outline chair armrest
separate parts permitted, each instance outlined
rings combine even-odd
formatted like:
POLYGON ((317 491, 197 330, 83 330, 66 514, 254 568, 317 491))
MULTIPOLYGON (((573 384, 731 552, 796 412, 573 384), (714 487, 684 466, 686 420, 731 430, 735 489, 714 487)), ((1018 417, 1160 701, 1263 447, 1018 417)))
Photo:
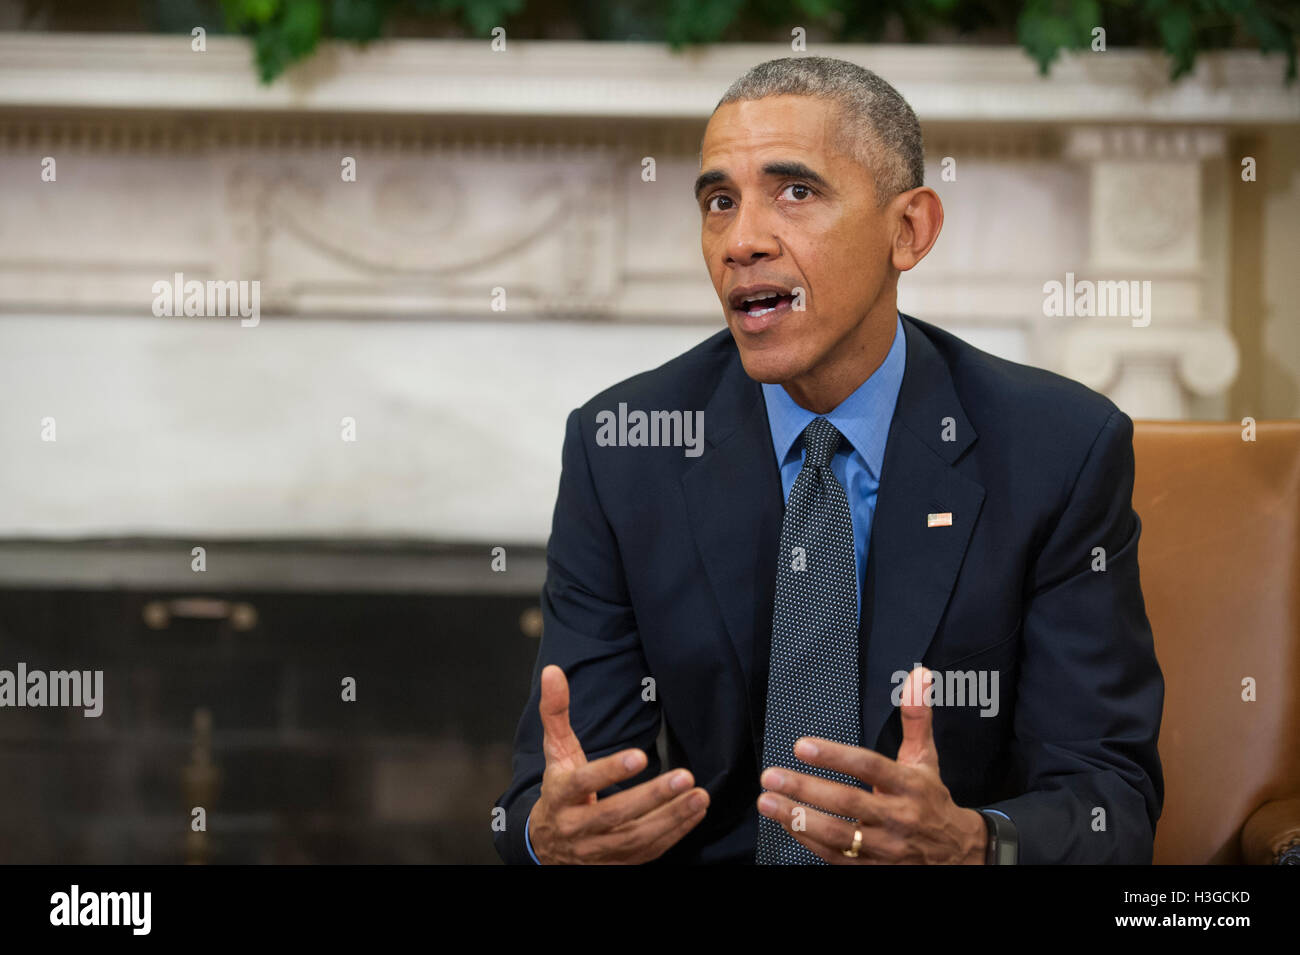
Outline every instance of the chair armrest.
POLYGON ((1265 803, 1250 816, 1242 830, 1241 841, 1243 860, 1248 864, 1287 864, 1300 865, 1300 798, 1289 798, 1265 803))

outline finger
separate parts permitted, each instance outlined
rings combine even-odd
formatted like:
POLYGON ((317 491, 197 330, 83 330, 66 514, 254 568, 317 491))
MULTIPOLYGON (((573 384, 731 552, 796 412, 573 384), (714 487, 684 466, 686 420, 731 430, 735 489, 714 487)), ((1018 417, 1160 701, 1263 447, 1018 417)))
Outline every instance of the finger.
POLYGON ((592 843, 603 854, 630 861, 653 858, 667 849, 705 816, 710 799, 706 790, 696 787, 676 797, 666 804, 634 820, 617 830, 593 838, 592 843), (656 850, 655 855, 648 854, 656 850))
POLYGON ((786 832, 825 861, 834 864, 857 861, 844 856, 841 851, 853 844, 855 824, 798 804, 784 796, 773 793, 766 793, 758 799, 759 812, 779 823, 786 832))
POLYGON ((824 859, 829 852, 840 858, 826 861, 862 861, 868 856, 877 861, 893 861, 905 844, 900 837, 883 829, 855 820, 847 820, 826 814, 800 804, 778 793, 765 793, 758 802, 759 812, 777 822, 793 837, 809 848, 825 850, 817 853, 824 859), (855 831, 861 832, 858 860, 842 856, 842 852, 853 846, 855 831))
MULTIPOLYGON (((656 839, 652 839, 638 858, 638 861, 648 861, 657 858, 678 842, 705 818, 709 802, 707 791, 699 788, 698 793, 703 794, 703 799, 697 802, 688 802, 688 810, 690 814, 679 818, 678 822, 662 834, 656 839)), ((695 798, 695 793, 687 793, 690 797, 695 798)))
POLYGON ((902 857, 896 854, 883 855, 873 849, 869 851, 864 829, 864 839, 857 857, 846 856, 840 848, 825 845, 808 837, 807 833, 795 832, 790 835, 820 858, 832 865, 880 865, 899 864, 902 857))
POLYGON ((924 667, 918 667, 910 672, 904 685, 900 710, 903 738, 898 753, 897 761, 903 765, 922 766, 938 771, 938 756, 933 734, 933 711, 927 700, 926 690, 933 682, 933 673, 924 667))
POLYGON ((637 819, 657 809, 691 788, 694 782, 692 773, 679 768, 598 801, 592 813, 592 831, 609 831, 637 819))
POLYGON ((541 673, 539 710, 543 731, 543 749, 548 765, 554 762, 562 766, 578 767, 587 761, 579 741, 573 731, 569 719, 569 690, 567 680, 562 669, 555 665, 547 665, 541 673))
POLYGON ((765 770, 760 779, 761 785, 766 789, 785 795, 798 802, 834 814, 863 820, 872 823, 879 822, 882 816, 881 796, 869 793, 858 787, 788 769, 774 767, 765 770))
POLYGON ((872 750, 814 737, 802 737, 795 743, 794 755, 805 763, 823 768, 836 770, 886 792, 907 792, 913 784, 909 774, 910 769, 872 750))
POLYGON ((585 763, 569 772, 562 773, 558 788, 567 795, 585 795, 597 793, 617 783, 633 777, 642 771, 647 765, 647 755, 642 750, 633 748, 625 750, 585 763))
POLYGON ((803 832, 791 832, 792 837, 828 864, 837 865, 862 864, 864 860, 861 855, 856 859, 845 856, 839 851, 831 848, 809 837, 803 832))
POLYGON ((759 797, 758 804, 759 812, 778 823, 792 835, 804 835, 821 844, 841 849, 852 844, 855 824, 801 804, 781 794, 769 792, 759 797))

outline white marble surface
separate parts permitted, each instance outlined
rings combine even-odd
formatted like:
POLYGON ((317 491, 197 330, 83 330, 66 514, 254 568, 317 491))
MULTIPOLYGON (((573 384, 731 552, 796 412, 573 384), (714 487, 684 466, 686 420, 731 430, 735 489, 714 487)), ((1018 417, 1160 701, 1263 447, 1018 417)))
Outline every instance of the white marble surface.
POLYGON ((710 329, 684 326, 495 323, 265 319, 255 328, 241 328, 234 319, 170 319, 7 315, 0 322, 0 375, 5 395, 0 417, 0 534, 7 536, 184 535, 232 537, 370 537, 496 542, 544 542, 558 479, 566 413, 608 385, 678 354, 707 336, 710 329), (357 421, 357 441, 342 441, 340 420, 349 415, 357 421), (57 441, 41 441, 42 418, 55 417, 57 441))

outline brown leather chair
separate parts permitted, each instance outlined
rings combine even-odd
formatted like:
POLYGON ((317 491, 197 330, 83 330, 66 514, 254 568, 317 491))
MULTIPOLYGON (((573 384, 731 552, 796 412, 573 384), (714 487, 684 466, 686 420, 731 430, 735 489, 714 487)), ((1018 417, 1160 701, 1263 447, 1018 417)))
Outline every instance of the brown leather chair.
POLYGON ((1165 782, 1164 808, 1155 833, 1155 864, 1262 863, 1300 861, 1300 421, 1258 422, 1254 442, 1243 440, 1243 426, 1233 423, 1137 421, 1135 427, 1136 480, 1133 505, 1142 521, 1139 558, 1143 592, 1167 689, 1159 743, 1165 782), (1243 701, 1243 680, 1254 679, 1255 701, 1243 701))

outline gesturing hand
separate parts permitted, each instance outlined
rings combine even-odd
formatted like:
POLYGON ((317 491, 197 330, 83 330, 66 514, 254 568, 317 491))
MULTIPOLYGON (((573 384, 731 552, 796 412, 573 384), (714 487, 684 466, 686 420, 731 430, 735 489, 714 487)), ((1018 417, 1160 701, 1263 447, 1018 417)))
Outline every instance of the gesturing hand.
POLYGON ((629 749, 589 762, 569 722, 569 688, 561 667, 550 665, 542 670, 539 710, 544 734, 543 746, 546 763, 540 797, 529 816, 529 837, 538 860, 544 864, 642 863, 658 857, 703 820, 710 799, 706 790, 693 786, 693 776, 686 770, 674 770, 601 800, 596 793, 643 771, 648 759, 642 749, 629 749))
POLYGON ((798 739, 793 752, 804 763, 844 773, 872 786, 873 792, 819 777, 775 767, 766 769, 759 780, 768 791, 759 796, 758 811, 780 823, 795 839, 830 864, 934 864, 983 863, 988 833, 983 819, 977 811, 958 807, 940 778, 938 756, 932 729, 932 712, 920 690, 930 682, 930 672, 918 667, 909 674, 901 709, 903 736, 896 761, 868 749, 810 737, 798 739), (855 830, 862 834, 856 858, 844 855, 855 843, 855 830), (798 804, 826 809, 824 813, 798 804))

